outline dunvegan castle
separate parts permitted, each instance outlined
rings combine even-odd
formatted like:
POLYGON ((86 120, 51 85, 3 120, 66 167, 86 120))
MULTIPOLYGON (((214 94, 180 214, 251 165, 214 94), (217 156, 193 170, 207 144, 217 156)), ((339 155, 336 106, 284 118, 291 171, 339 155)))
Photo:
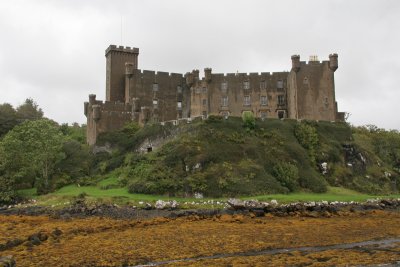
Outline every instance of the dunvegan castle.
POLYGON ((139 48, 110 45, 105 51, 106 61, 106 98, 104 102, 96 99, 96 95, 89 95, 89 101, 84 103, 84 112, 87 118, 87 142, 91 145, 96 144, 96 138, 100 133, 119 129, 128 122, 133 121, 143 124, 153 121, 163 122, 170 121, 176 122, 189 120, 196 117, 205 117, 209 115, 232 116, 241 116, 244 111, 251 111, 257 118, 280 118, 334 121, 344 121, 344 112, 338 112, 335 97, 334 73, 338 67, 338 54, 329 54, 329 60, 320 62, 314 55, 308 62, 300 61, 300 55, 291 56, 292 66, 290 72, 234 73, 223 74, 213 73, 211 68, 204 68, 204 77, 199 78, 199 69, 183 74, 144 70, 138 69, 139 48))

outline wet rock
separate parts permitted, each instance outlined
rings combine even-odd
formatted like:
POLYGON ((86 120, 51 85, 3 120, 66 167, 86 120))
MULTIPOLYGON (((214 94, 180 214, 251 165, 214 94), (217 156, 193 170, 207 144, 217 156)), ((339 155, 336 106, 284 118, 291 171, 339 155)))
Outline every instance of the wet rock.
POLYGON ((144 209, 147 210, 152 210, 153 208, 153 206, 149 203, 145 203, 144 209))
POLYGON ((39 239, 38 235, 34 234, 35 235, 31 235, 28 239, 29 240, 31 244, 36 246, 41 244, 41 240, 39 239))
POLYGON ((254 213, 255 217, 262 217, 266 214, 265 213, 263 209, 253 209, 252 212, 253 215, 254 213))
POLYGON ((59 229, 57 228, 53 230, 51 234, 51 235, 53 238, 57 238, 63 234, 63 232, 59 229))
POLYGON ((278 201, 274 199, 273 198, 270 202, 271 205, 278 205, 278 201))
POLYGON ((0 267, 14 267, 16 266, 16 262, 13 258, 13 257, 9 255, 7 256, 0 257, 0 267))
POLYGON ((239 199, 231 198, 230 198, 227 202, 230 207, 236 210, 241 210, 246 208, 245 203, 245 202, 239 199))
POLYGON ((155 204, 155 208, 159 210, 166 209, 177 209, 179 205, 178 202, 174 200, 170 201, 157 200, 155 204))

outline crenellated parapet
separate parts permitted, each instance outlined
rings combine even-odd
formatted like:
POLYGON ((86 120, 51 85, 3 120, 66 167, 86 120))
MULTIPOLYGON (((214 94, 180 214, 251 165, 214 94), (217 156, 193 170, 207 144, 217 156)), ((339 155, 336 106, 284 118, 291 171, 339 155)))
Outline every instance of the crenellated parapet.
POLYGON ((132 47, 126 46, 125 47, 123 46, 110 45, 105 51, 105 53, 106 57, 108 53, 113 52, 127 53, 134 54, 139 54, 139 48, 132 47))

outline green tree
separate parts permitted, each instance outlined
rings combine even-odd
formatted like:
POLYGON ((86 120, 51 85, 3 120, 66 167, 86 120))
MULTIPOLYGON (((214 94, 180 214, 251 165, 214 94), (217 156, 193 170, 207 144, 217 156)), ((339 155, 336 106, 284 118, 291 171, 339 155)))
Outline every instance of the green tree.
POLYGON ((1 160, 0 165, 6 177, 14 180, 34 174, 37 180, 36 185, 38 189, 38 193, 47 193, 50 189, 50 180, 51 176, 54 172, 54 167, 63 157, 62 149, 63 137, 56 123, 47 119, 32 121, 27 121, 13 128, 10 132, 6 134, 0 145, 0 156, 1 160))
POLYGON ((23 120, 35 120, 42 119, 43 117, 43 112, 42 110, 35 101, 31 98, 27 98, 24 103, 17 107, 16 111, 17 115, 17 117, 23 120))
POLYGON ((5 103, 4 104, 0 104, 0 137, 7 133, 9 131, 19 123, 17 119, 17 116, 16 111, 11 104, 5 103))

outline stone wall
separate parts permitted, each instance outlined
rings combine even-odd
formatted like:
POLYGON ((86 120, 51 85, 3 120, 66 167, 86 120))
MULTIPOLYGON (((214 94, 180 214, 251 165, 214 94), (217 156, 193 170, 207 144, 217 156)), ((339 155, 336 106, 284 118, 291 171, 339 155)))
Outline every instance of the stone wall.
POLYGON ((244 111, 250 111, 258 118, 284 118, 335 121, 344 121, 344 113, 338 111, 335 96, 334 71, 338 68, 338 54, 329 54, 329 61, 317 61, 315 57, 310 62, 300 61, 300 56, 296 55, 292 56, 292 67, 290 72, 278 72, 213 74, 211 68, 204 69, 205 76, 200 79, 198 69, 184 74, 138 70, 138 62, 139 48, 134 48, 110 45, 106 51, 106 102, 98 101, 95 95, 89 95, 89 102, 85 102, 85 114, 88 120, 87 124, 88 144, 94 144, 99 133, 115 130, 120 128, 129 121, 136 121, 142 125, 150 121, 157 121, 161 122, 178 120, 183 118, 206 117, 210 115, 233 116, 241 116, 244 111))
POLYGON ((246 73, 210 74, 208 79, 204 78, 198 82, 194 83, 191 89, 191 116, 210 115, 237 116, 241 116, 243 111, 251 111, 256 117, 273 118, 278 118, 278 112, 283 111, 285 115, 287 109, 286 98, 286 89, 288 72, 277 72, 273 73, 266 72, 262 73, 246 73), (281 103, 278 103, 278 96, 283 97, 281 103))

